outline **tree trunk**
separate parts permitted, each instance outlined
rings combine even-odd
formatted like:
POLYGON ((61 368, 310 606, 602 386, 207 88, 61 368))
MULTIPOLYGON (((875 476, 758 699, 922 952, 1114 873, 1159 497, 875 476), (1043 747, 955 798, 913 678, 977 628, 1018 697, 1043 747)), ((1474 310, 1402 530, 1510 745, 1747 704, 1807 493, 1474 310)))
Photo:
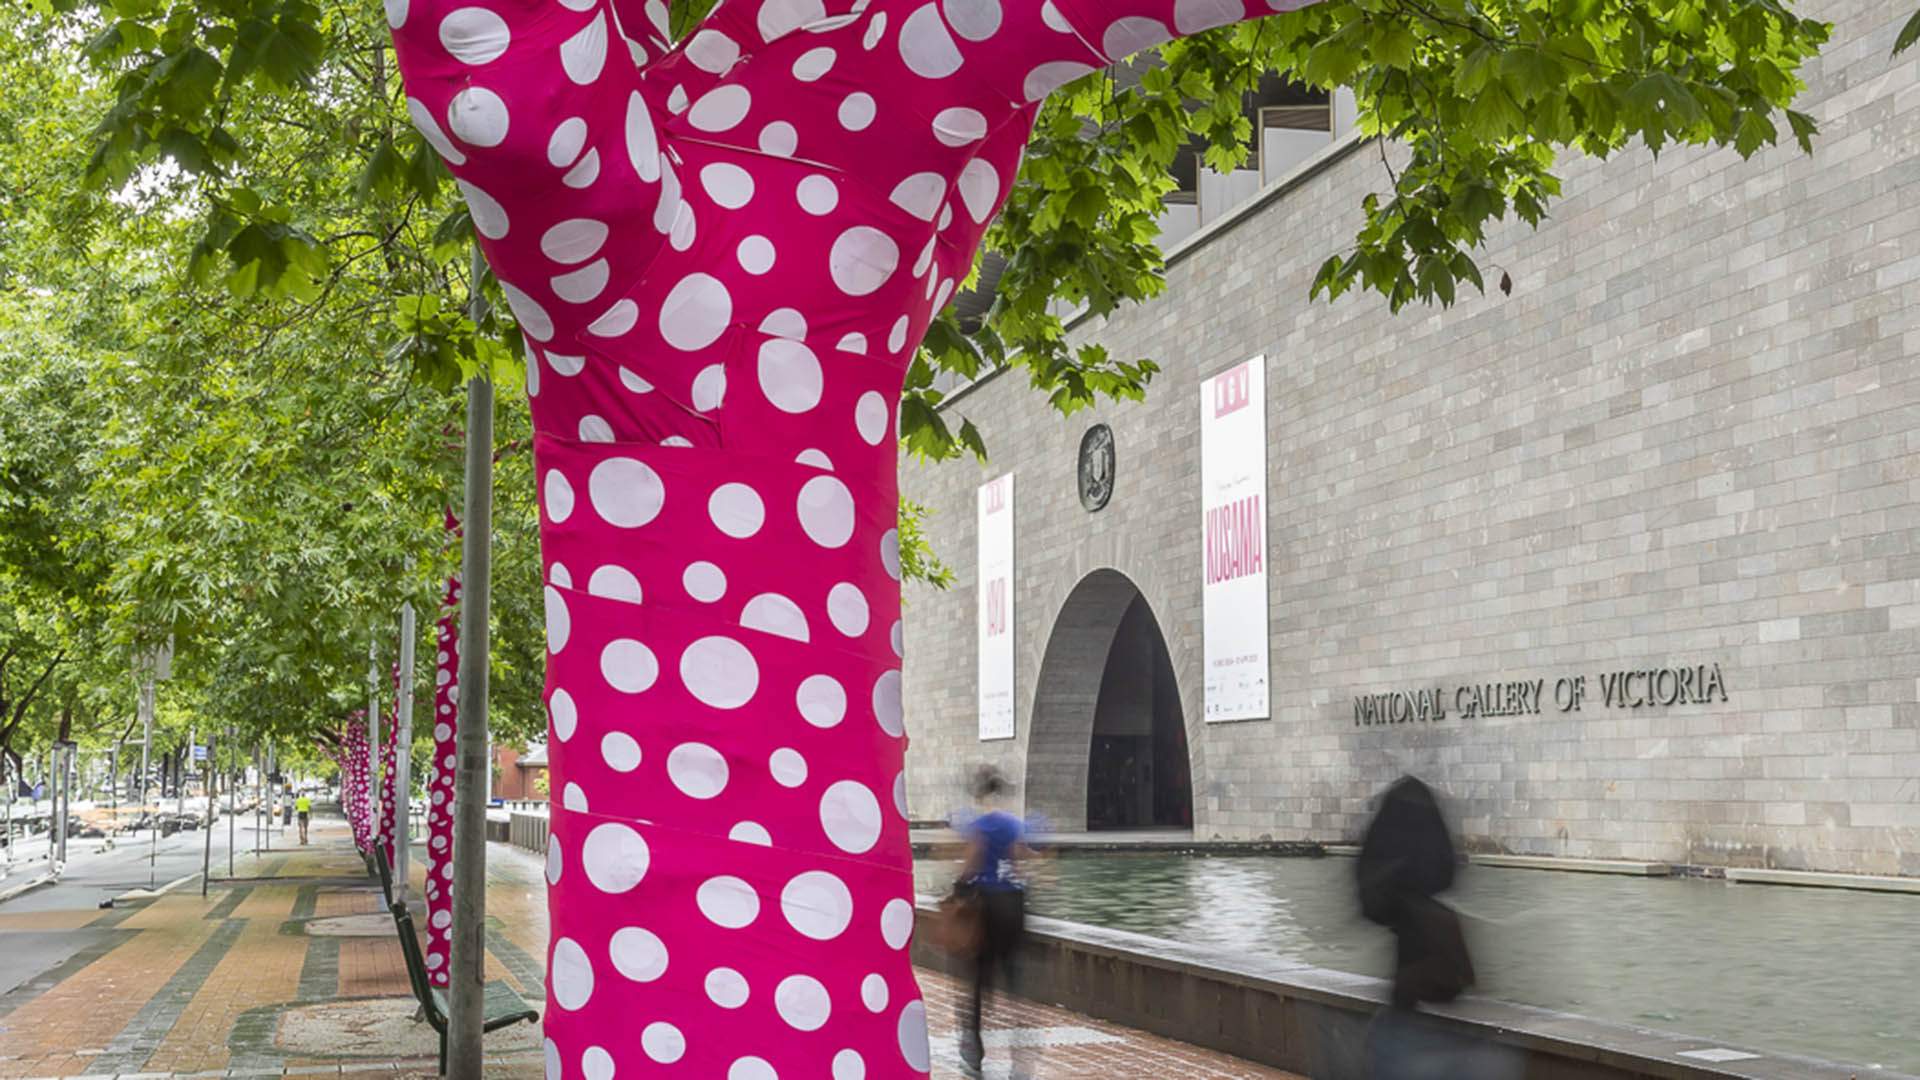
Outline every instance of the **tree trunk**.
POLYGON ((396 681, 395 748, 393 780, 395 819, 393 830, 395 853, 393 865, 396 898, 405 898, 409 886, 411 851, 411 764, 414 676, 416 637, 415 612, 410 601, 402 607, 399 675, 396 681))
POLYGON ((364 714, 357 710, 349 719, 340 759, 342 774, 341 792, 344 812, 349 821, 357 850, 370 854, 372 840, 370 828, 368 776, 371 760, 364 714))
POLYGON ((365 811, 368 824, 367 845, 364 850, 371 868, 376 845, 381 842, 381 791, 379 770, 381 750, 377 687, 377 645, 370 643, 369 658, 369 701, 366 719, 367 762, 365 781, 367 795, 365 811))
MULTIPOLYGON (((452 888, 453 816, 455 808, 455 766, 458 723, 459 663, 458 607, 461 595, 459 575, 449 577, 439 620, 434 717, 434 746, 427 790, 428 839, 425 896, 427 908, 428 942, 426 960, 430 979, 437 987, 447 987, 452 913, 452 888)), ((458 523, 449 512, 447 519, 448 531, 458 536, 458 523)))
MULTIPOLYGON (((447 1076, 456 1080, 477 1080, 482 1074, 482 1028, 484 1017, 486 810, 483 793, 487 755, 490 625, 490 554, 492 498, 493 386, 484 376, 474 378, 468 386, 461 626, 460 630, 457 753, 454 802, 453 868, 447 1076)), ((483 314, 480 284, 486 267, 478 247, 472 259, 473 315, 477 323, 483 314)))
MULTIPOLYGON (((551 812, 547 1036, 550 1080, 620 1075, 661 1063, 701 1077, 912 1076, 929 1070, 925 1014, 908 957, 914 898, 903 777, 895 415, 904 374, 931 320, 953 295, 1010 183, 1041 100, 1056 87, 1146 43, 1295 6, 1294 0, 747 0, 720 4, 685 49, 671 50, 637 4, 388 0, 412 117, 454 171, 527 344, 546 587, 551 812)), ((486 735, 462 673, 461 781, 486 735)), ((462 992, 461 943, 478 928, 456 920, 455 993, 462 992)), ((486 654, 470 609, 463 657, 486 654)), ((457 838, 456 874, 477 882, 464 838, 457 838)), ((477 1053, 478 1036, 464 1034, 455 1054, 477 1053)))
MULTIPOLYGON (((397 662, 392 667, 391 678, 393 694, 380 752, 381 783, 380 790, 380 844, 391 872, 397 874, 399 866, 398 806, 400 794, 397 789, 400 679, 400 667, 397 662)), ((394 882, 395 894, 400 893, 401 881, 396 877, 394 882)))

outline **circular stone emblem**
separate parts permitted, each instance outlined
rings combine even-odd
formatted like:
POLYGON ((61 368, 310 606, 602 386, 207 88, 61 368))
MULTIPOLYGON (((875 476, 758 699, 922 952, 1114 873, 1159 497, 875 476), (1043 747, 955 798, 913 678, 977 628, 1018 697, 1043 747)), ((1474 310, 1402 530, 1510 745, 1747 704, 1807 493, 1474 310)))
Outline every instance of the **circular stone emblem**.
POLYGON ((1113 435, 1106 424, 1098 424, 1086 431, 1081 444, 1078 459, 1078 483, 1080 500, 1084 508, 1090 512, 1097 512, 1106 506, 1113 492, 1115 473, 1115 449, 1113 435))

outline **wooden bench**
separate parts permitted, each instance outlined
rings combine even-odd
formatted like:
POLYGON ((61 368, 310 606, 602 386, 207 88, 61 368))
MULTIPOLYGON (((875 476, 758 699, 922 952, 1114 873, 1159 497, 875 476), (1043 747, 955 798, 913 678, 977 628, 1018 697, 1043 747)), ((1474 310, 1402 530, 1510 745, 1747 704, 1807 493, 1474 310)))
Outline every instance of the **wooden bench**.
POLYGON ((390 909, 393 905, 393 879, 391 869, 382 846, 377 842, 373 845, 371 860, 374 864, 385 900, 390 909))
MULTIPOLYGON (((446 1073, 448 1028, 446 999, 443 993, 432 985, 412 918, 404 905, 394 905, 392 911, 413 992, 427 1021, 436 1031, 439 1041, 439 1070, 442 1075, 446 1073)), ((486 984, 484 991, 483 1032, 490 1032, 522 1022, 538 1022, 540 1013, 506 982, 497 980, 486 984)))

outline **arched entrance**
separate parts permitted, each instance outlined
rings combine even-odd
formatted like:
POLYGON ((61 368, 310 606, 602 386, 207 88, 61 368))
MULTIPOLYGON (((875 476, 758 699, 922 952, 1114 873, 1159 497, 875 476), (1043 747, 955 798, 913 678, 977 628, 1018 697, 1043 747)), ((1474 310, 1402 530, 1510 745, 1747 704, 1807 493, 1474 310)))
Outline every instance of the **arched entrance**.
POLYGON ((1054 623, 1039 673, 1026 769, 1027 807, 1061 830, 1191 828, 1192 808, 1189 756, 1177 682, 1166 643, 1147 601, 1133 582, 1117 571, 1105 569, 1090 574, 1070 593, 1054 623))

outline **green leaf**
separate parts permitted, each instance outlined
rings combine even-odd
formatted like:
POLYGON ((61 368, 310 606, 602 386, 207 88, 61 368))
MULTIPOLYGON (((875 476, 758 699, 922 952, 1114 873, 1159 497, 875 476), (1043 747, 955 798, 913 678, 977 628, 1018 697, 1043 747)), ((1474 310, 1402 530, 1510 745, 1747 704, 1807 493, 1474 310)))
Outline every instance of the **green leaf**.
POLYGON ((155 97, 162 109, 178 117, 187 118, 196 117, 212 105, 223 70, 220 64, 212 55, 198 48, 191 48, 168 57, 155 66, 151 77, 155 97))
POLYGON ((973 453, 975 457, 980 463, 985 464, 988 459, 987 449, 983 439, 971 420, 963 420, 958 437, 960 445, 973 453))
POLYGON ((1470 97, 1483 89, 1495 72, 1499 55, 1491 45, 1482 45, 1469 52, 1455 70, 1453 83, 1456 90, 1461 96, 1470 97))
POLYGON ((1500 69, 1505 83, 1519 101, 1524 104, 1564 89, 1565 70, 1559 62, 1540 49, 1520 46, 1509 51, 1501 58, 1500 69))
POLYGON ((1777 129, 1769 117, 1759 110, 1746 110, 1740 122, 1735 141, 1735 149, 1743 158, 1750 157, 1760 149, 1773 144, 1777 136, 1777 129))
POLYGON ((190 132, 176 128, 169 128, 160 135, 158 142, 161 152, 188 173, 197 174, 207 174, 217 172, 218 166, 209 148, 196 136, 190 132))
POLYGON ((1812 139, 1818 132, 1817 123, 1810 115, 1790 109, 1787 109, 1786 114, 1797 142, 1804 153, 1813 153, 1812 139))
POLYGON ((464 247, 472 241, 474 233, 470 212, 464 203, 447 212, 436 228, 431 241, 437 247, 459 246, 464 247))
POLYGON ((307 86, 318 72, 326 41, 318 28, 319 12, 303 0, 285 0, 276 16, 252 18, 239 25, 230 61, 231 77, 236 80, 252 77, 270 88, 288 90, 307 86))
POLYGON ((356 190, 363 199, 372 196, 391 197, 405 182, 405 163, 396 150, 391 140, 383 137, 366 163, 355 186, 356 190))
POLYGON ((1915 12, 1902 27, 1897 36, 1891 55, 1897 57, 1910 48, 1920 39, 1920 9, 1915 12))
POLYGON ((1525 116, 1503 86, 1497 83, 1490 85, 1474 97, 1467 114, 1467 128, 1474 137, 1489 142, 1509 138, 1524 125, 1525 116))
POLYGON ((1404 70, 1413 66, 1418 40, 1408 24, 1398 21, 1391 21, 1384 26, 1374 41, 1371 50, 1374 61, 1379 65, 1390 68, 1404 70))
POLYGON ((1696 123, 1701 119, 1701 106, 1685 85, 1672 75, 1664 72, 1655 72, 1639 80, 1627 93, 1625 99, 1627 106, 1635 113, 1638 124, 1647 127, 1662 127, 1677 132, 1696 123))

